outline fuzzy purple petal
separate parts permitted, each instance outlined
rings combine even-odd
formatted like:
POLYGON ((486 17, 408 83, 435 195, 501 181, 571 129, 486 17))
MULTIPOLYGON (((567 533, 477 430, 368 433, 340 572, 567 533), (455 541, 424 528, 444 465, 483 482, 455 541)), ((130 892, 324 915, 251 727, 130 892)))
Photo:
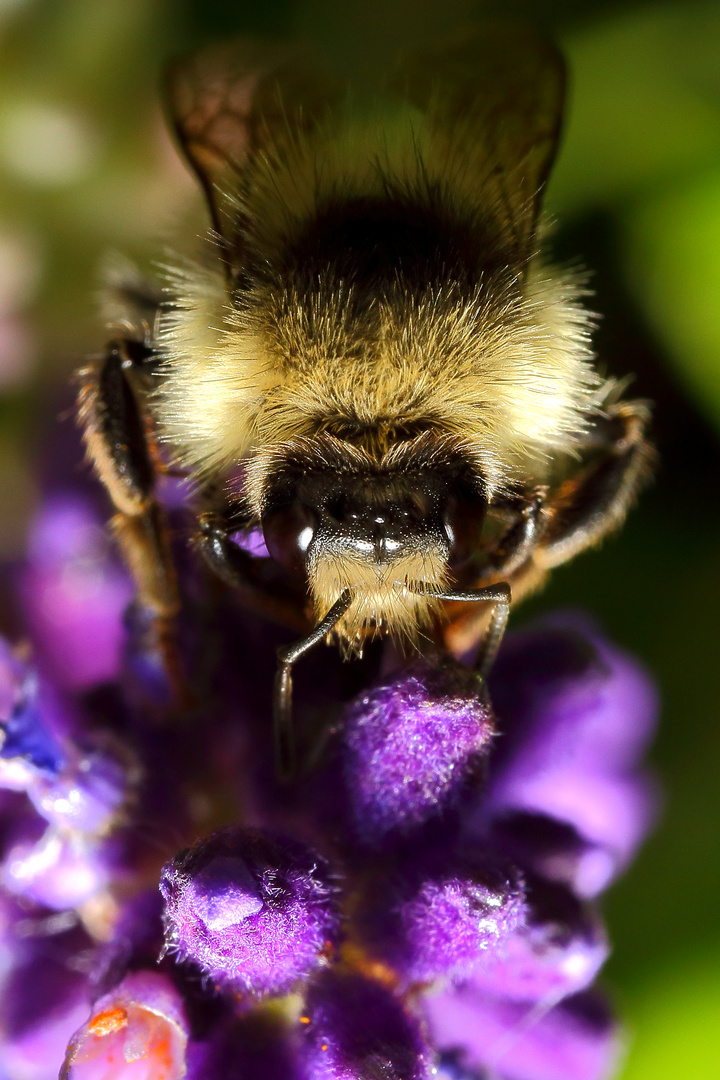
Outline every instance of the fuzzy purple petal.
POLYGON ((111 552, 107 527, 90 502, 76 493, 53 496, 45 502, 31 528, 28 560, 21 583, 25 617, 45 667, 59 686, 80 689, 117 677, 121 664, 124 639, 123 613, 134 594, 129 577, 111 552))
POLYGON ((551 1009, 508 1001, 467 988, 427 996, 425 1003, 429 1027, 436 1045, 458 1064, 457 1077, 470 1075, 486 1069, 494 1077, 504 1080, 605 1080, 612 1075, 620 1053, 621 1043, 617 1027, 603 1000, 591 993, 581 994, 551 1009))
POLYGON ((335 889, 327 863, 315 852, 297 841, 249 829, 228 828, 198 842, 164 867, 160 888, 165 901, 166 940, 179 955, 198 964, 213 980, 257 995, 282 993, 324 963, 327 952, 337 938, 339 923, 335 889))
POLYGON ((479 696, 478 678, 458 665, 439 668, 420 661, 394 678, 368 691, 348 708, 343 731, 343 765, 353 831, 364 844, 374 845, 393 835, 407 835, 419 826, 457 806, 490 750, 494 730, 492 713, 479 696))
POLYGON ((374 954, 393 967, 405 983, 432 981, 438 978, 459 978, 468 976, 486 963, 489 956, 503 951, 506 940, 524 924, 527 917, 524 882, 514 867, 503 860, 489 857, 475 863, 455 859, 403 867, 390 879, 372 883, 370 892, 377 900, 366 914, 366 931, 374 954))

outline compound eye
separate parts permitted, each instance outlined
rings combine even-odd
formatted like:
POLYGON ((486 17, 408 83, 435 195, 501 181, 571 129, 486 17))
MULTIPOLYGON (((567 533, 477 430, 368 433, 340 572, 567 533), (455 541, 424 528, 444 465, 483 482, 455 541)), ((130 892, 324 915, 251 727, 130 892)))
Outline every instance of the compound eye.
POLYGON ((481 549, 480 542, 487 506, 483 499, 453 495, 450 499, 443 520, 450 544, 449 562, 451 566, 458 567, 477 556, 481 549))
POLYGON ((299 502, 268 510, 262 519, 262 528, 268 550, 272 558, 291 573, 302 573, 305 568, 307 550, 314 536, 317 525, 317 516, 312 509, 299 502))

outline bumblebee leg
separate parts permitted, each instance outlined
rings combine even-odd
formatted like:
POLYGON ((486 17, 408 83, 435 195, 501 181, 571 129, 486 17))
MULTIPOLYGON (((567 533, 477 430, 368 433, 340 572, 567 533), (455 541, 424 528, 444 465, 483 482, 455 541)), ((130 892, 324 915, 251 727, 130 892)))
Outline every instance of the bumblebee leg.
POLYGON ((494 560, 486 572, 488 576, 498 574, 509 577, 517 572, 532 556, 541 534, 543 519, 543 511, 548 495, 547 488, 538 486, 528 497, 522 499, 518 521, 510 527, 500 541, 494 560))
POLYGON ((88 455, 116 510, 111 525, 126 563, 135 581, 139 604, 149 612, 152 622, 152 635, 177 696, 185 704, 188 700, 188 692, 180 670, 175 641, 175 622, 180 606, 178 586, 165 516, 154 495, 155 469, 148 442, 147 427, 141 408, 128 376, 129 371, 153 360, 153 351, 140 342, 118 341, 110 344, 102 361, 79 372, 80 387, 78 417, 88 455))
POLYGON ((346 612, 352 601, 353 597, 352 591, 346 588, 321 621, 306 638, 290 646, 278 649, 278 668, 275 681, 273 704, 273 718, 277 775, 279 780, 290 781, 295 773, 295 745, 292 726, 292 665, 308 651, 324 639, 346 612))
POLYGON ((539 565, 548 569, 566 562, 582 550, 599 542, 606 535, 621 525, 638 491, 651 473, 655 453, 644 437, 649 411, 642 402, 619 402, 607 410, 607 414, 597 424, 592 440, 599 449, 596 461, 561 488, 554 500, 555 506, 548 505, 548 523, 537 554, 539 565))
POLYGON ((478 589, 436 592, 429 587, 424 590, 420 587, 417 591, 426 593, 431 592, 438 600, 461 602, 493 602, 494 606, 489 625, 480 647, 475 667, 481 678, 485 679, 492 667, 494 660, 503 638, 509 615, 510 604, 512 598, 510 585, 506 582, 501 582, 478 589))
POLYGON ((274 589, 260 578, 256 570, 256 559, 231 540, 232 534, 240 528, 237 518, 230 513, 209 512, 200 515, 196 546, 208 565, 225 584, 237 591, 240 601, 246 606, 295 629, 299 632, 307 632, 309 622, 297 605, 289 601, 286 587, 274 589))
POLYGON ((489 625, 481 643, 475 663, 475 667, 479 675, 485 680, 491 670, 505 633, 509 616, 511 597, 511 589, 508 583, 501 583, 490 588, 501 590, 495 599, 495 602, 489 625))

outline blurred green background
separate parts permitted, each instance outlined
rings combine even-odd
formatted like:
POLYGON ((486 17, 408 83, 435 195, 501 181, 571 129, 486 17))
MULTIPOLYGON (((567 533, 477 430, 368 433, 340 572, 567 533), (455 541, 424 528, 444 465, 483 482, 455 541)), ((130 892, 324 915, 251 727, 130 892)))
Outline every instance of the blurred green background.
POLYGON ((720 606, 720 117, 720 2, 472 2, 468 0, 41 0, 0 0, 0 559, 12 558, 22 551, 24 528, 35 498, 33 472, 40 432, 53 416, 77 357, 102 345, 94 301, 100 260, 117 249, 146 264, 163 253, 177 219, 192 221, 196 194, 163 129, 157 86, 167 56, 210 39, 245 31, 312 36, 345 67, 372 76, 403 45, 435 36, 490 12, 534 22, 556 37, 568 56, 572 74, 568 126, 548 202, 560 224, 553 243, 562 258, 578 258, 592 269, 596 309, 604 315, 596 340, 603 361, 614 374, 635 373, 632 393, 656 401, 655 432, 663 460, 656 479, 620 537, 557 573, 550 588, 514 617, 518 621, 550 606, 582 606, 597 614, 614 638, 642 658, 661 684, 664 711, 653 758, 665 790, 665 815, 632 869, 612 890, 604 903, 615 950, 604 977, 628 1025, 629 1045, 623 1080, 708 1080, 720 1077, 720 672, 718 621, 720 606))

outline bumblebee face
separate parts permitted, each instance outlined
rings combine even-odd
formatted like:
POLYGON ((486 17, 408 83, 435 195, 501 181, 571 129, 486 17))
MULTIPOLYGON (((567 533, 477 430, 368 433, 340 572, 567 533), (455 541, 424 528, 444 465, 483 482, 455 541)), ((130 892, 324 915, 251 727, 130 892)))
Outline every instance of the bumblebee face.
POLYGON ((317 614, 324 613, 345 589, 350 589, 355 599, 336 631, 348 650, 358 650, 367 634, 382 633, 390 625, 412 639, 429 620, 435 605, 432 594, 441 591, 450 579, 453 567, 462 565, 468 550, 476 550, 486 504, 478 479, 460 452, 443 447, 443 441, 430 433, 407 442, 401 454, 396 445, 391 460, 376 462, 355 446, 325 435, 306 442, 301 453, 293 446, 268 481, 261 520, 267 546, 272 557, 291 573, 305 575, 317 614))
POLYGON ((348 484, 327 473, 321 472, 304 477, 297 487, 291 502, 273 505, 263 516, 262 523, 268 549, 276 560, 292 571, 303 565, 308 569, 324 558, 343 558, 381 566, 398 562, 420 547, 430 546, 448 560, 451 544, 451 534, 445 518, 448 499, 446 489, 433 477, 372 482, 370 478, 358 477, 355 483, 348 484))

